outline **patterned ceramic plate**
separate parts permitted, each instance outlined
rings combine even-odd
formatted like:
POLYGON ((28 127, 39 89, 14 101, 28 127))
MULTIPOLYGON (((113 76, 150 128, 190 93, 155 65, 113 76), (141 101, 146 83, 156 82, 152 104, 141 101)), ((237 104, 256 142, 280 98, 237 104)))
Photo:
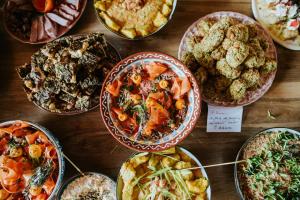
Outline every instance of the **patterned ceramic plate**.
POLYGON ((284 41, 277 36, 269 30, 270 24, 269 26, 266 22, 265 24, 263 13, 265 8, 260 8, 263 6, 259 5, 259 0, 252 0, 252 8, 253 14, 256 20, 260 22, 260 23, 269 33, 276 42, 286 48, 293 50, 300 50, 300 45, 298 44, 296 44, 295 40, 288 40, 284 41))
MULTIPOLYGON (((60 145, 58 140, 49 130, 38 124, 30 122, 24 121, 22 121, 30 125, 35 129, 41 131, 47 136, 50 141, 54 146, 56 150, 58 159, 59 166, 58 175, 57 181, 55 186, 51 194, 48 199, 54 199, 62 184, 63 179, 65 170, 65 163, 62 151, 62 147, 60 145)), ((0 122, 0 127, 3 127, 8 126, 17 122, 19 122, 19 120, 15 120, 17 121, 9 121, 1 123, 0 122)))
POLYGON ((152 52, 142 52, 130 56, 126 58, 120 62, 112 69, 110 73, 107 77, 103 84, 101 93, 100 98, 100 110, 102 118, 107 128, 110 132, 114 138, 127 147, 139 151, 145 151, 149 152, 160 151, 167 149, 177 144, 190 134, 194 127, 200 114, 201 110, 201 102, 200 91, 198 87, 197 83, 194 77, 187 67, 175 58, 168 55, 162 53, 152 52), (108 92, 105 91, 105 87, 110 84, 115 80, 119 78, 123 73, 131 69, 137 64, 147 62, 152 62, 156 61, 167 64, 179 77, 186 76, 190 80, 192 87, 188 94, 189 104, 187 109, 187 113, 183 122, 176 130, 156 141, 135 140, 131 138, 125 134, 121 127, 119 127, 113 119, 111 115, 111 98, 108 92))
MULTIPOLYGON (((216 12, 205 16, 201 18, 195 22, 188 28, 183 37, 180 44, 178 53, 178 57, 181 61, 187 50, 187 43, 188 39, 197 35, 198 35, 197 25, 201 20, 208 19, 220 19, 227 16, 234 18, 244 23, 249 24, 255 24, 258 29, 259 35, 268 42, 269 46, 266 53, 267 57, 277 60, 277 54, 276 49, 271 37, 269 35, 256 21, 249 17, 245 15, 239 13, 231 12, 216 12)), ((243 106, 248 105, 256 101, 264 95, 268 91, 272 84, 274 80, 276 74, 276 70, 264 77, 261 81, 262 83, 260 87, 255 90, 247 91, 246 96, 242 99, 238 101, 223 101, 211 99, 202 94, 202 99, 206 102, 211 105, 220 106, 226 106, 230 107, 239 106, 243 106)))

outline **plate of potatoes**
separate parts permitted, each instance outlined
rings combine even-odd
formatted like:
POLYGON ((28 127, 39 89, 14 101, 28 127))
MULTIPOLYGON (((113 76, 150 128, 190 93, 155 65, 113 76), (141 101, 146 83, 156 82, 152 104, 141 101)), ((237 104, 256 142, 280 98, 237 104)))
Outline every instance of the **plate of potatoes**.
POLYGON ((177 0, 94 0, 94 6, 97 16, 101 23, 103 23, 106 28, 122 38, 132 40, 137 40, 142 39, 155 33, 162 29, 171 19, 176 7, 177 0))
POLYGON ((215 12, 201 18, 190 26, 182 38, 178 53, 178 58, 188 66, 196 78, 201 89, 201 95, 204 101, 211 105, 232 107, 237 106, 244 106, 253 103, 263 96, 270 88, 276 75, 277 67, 277 54, 275 46, 270 36, 256 21, 249 17, 239 13, 231 12, 215 12))

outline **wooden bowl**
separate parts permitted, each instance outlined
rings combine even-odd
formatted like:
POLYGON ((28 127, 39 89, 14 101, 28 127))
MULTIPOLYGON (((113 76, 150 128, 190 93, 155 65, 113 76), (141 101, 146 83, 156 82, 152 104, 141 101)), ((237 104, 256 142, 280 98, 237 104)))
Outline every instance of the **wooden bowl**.
POLYGON ((196 123, 201 111, 201 102, 200 91, 197 84, 196 80, 193 75, 185 65, 175 58, 165 54, 156 52, 142 52, 130 56, 124 59, 115 66, 111 71, 103 83, 100 98, 100 110, 103 121, 106 127, 115 139, 123 145, 134 150, 139 151, 150 152, 161 151, 169 148, 176 145, 180 142, 191 133, 196 123), (192 86, 192 90, 190 90, 188 95, 189 101, 188 111, 185 119, 178 129, 174 131, 166 136, 156 141, 137 141, 133 139, 128 137, 124 132, 121 127, 117 126, 116 127, 116 123, 111 114, 111 98, 109 93, 105 89, 106 86, 111 83, 122 74, 132 68, 133 65, 137 63, 143 62, 144 61, 156 61, 166 63, 179 77, 184 76, 188 77, 190 81, 192 86))
MULTIPOLYGON (((259 34, 262 37, 268 42, 269 46, 265 56, 275 59, 278 63, 277 59, 277 55, 276 48, 270 36, 263 27, 259 25, 256 21, 249 17, 245 15, 239 13, 233 12, 228 12, 222 11, 224 12, 217 12, 209 14, 199 19, 190 26, 185 33, 181 41, 178 52, 178 57, 181 61, 187 50, 187 40, 192 37, 198 34, 197 25, 201 20, 208 19, 220 19, 224 17, 231 17, 240 21, 244 23, 253 24, 257 26, 259 34)), ((217 106, 233 107, 238 106, 245 106, 250 104, 256 101, 262 97, 269 89, 274 81, 277 69, 273 71, 261 80, 263 84, 255 90, 247 91, 246 96, 242 99, 238 101, 223 101, 211 99, 202 94, 202 98, 207 104, 217 106)))

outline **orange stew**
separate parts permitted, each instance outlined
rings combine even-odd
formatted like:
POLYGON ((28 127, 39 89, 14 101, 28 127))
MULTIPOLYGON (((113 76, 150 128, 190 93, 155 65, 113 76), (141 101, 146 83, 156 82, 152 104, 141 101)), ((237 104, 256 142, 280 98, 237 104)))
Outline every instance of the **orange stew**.
POLYGON ((46 200, 51 194, 56 184, 58 176, 58 162, 56 149, 45 134, 26 123, 20 121, 8 126, 0 127, 0 199, 14 199, 21 200, 25 199, 40 200, 46 200))
POLYGON ((148 63, 142 63, 134 66, 127 72, 121 75, 121 77, 113 82, 113 83, 106 86, 106 91, 110 93, 112 100, 111 111, 112 109, 112 115, 127 134, 134 137, 135 139, 150 140, 159 139, 177 129, 183 121, 186 115, 188 103, 188 93, 192 87, 189 80, 187 77, 181 78, 166 64, 158 62, 150 62, 148 63))

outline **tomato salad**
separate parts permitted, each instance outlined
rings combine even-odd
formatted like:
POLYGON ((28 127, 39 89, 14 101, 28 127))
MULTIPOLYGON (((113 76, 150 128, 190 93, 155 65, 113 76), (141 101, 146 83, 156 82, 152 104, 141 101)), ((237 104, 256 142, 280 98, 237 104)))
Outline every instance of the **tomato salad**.
POLYGON ((14 199, 21 200, 25 199, 38 200, 44 200, 48 199, 56 185, 58 174, 58 167, 59 167, 56 150, 54 146, 43 132, 33 127, 29 124, 21 121, 19 121, 7 126, 0 127, 0 199, 14 199))
POLYGON ((179 77, 167 64, 159 62, 142 62, 131 67, 128 71, 123 73, 120 77, 106 86, 106 91, 111 95, 111 114, 115 121, 129 137, 132 137, 136 140, 157 140, 169 134, 178 128, 184 120, 186 115, 189 102, 188 97, 188 93, 191 89, 191 84, 188 77, 179 77))

